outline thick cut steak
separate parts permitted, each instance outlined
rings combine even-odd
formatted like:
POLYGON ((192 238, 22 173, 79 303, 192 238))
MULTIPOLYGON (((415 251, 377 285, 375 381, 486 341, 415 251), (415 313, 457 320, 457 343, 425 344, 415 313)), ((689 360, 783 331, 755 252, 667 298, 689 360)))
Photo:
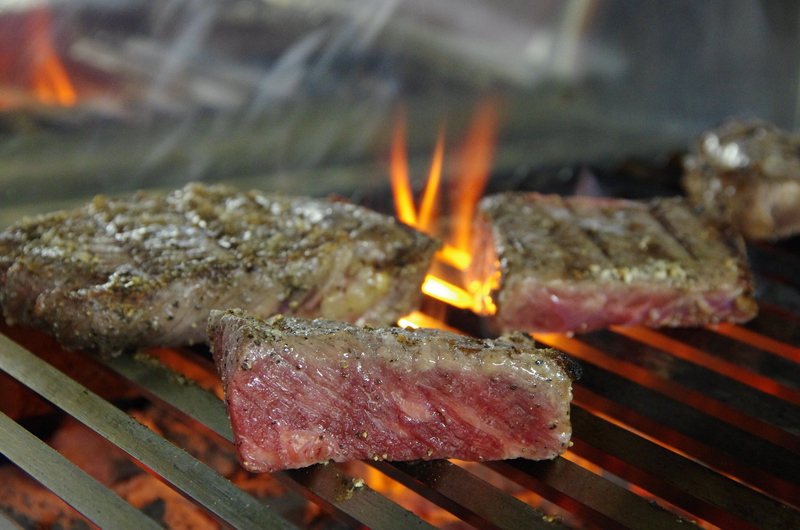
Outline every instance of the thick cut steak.
POLYGON ((751 240, 777 239, 800 234, 800 135, 781 130, 773 125, 759 121, 744 121, 730 120, 717 128, 706 132, 691 146, 691 152, 684 159, 683 187, 692 202, 731 221, 744 237, 751 240))
POLYGON ((212 311, 208 326, 211 348, 225 388, 226 403, 242 464, 249 471, 264 472, 303 467, 320 462, 362 459, 402 460, 452 458, 475 461, 515 458, 551 459, 566 450, 571 434, 570 416, 571 384, 579 368, 554 349, 537 349, 529 337, 519 334, 494 340, 478 340, 440 330, 391 328, 373 329, 322 319, 311 320, 278 316, 263 322, 238 310, 212 311))
POLYGON ((117 199, 99 196, 77 210, 59 212, 20 221, 0 235, 0 301, 7 322, 37 327, 55 336, 66 347, 111 352, 142 347, 179 345, 206 341, 205 327, 210 310, 241 306, 264 318, 277 313, 329 318, 375 325, 389 325, 414 308, 420 295, 419 289, 438 242, 384 215, 351 204, 308 198, 273 196, 254 191, 242 193, 227 187, 191 184, 166 196, 143 192, 117 199))
POLYGON ((533 332, 583 332, 612 325, 693 326, 722 321, 742 322, 752 318, 757 312, 752 275, 747 265, 742 238, 728 226, 697 214, 684 199, 675 198, 640 201, 519 193, 504 193, 483 198, 479 207, 474 265, 470 273, 476 282, 492 278, 490 297, 485 309, 500 329, 533 332))

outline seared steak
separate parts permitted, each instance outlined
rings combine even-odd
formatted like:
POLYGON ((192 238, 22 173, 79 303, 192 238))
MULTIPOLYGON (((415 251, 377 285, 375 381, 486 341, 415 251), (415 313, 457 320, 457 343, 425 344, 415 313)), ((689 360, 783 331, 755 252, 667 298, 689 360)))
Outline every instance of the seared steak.
POLYGON ((704 133, 691 148, 691 152, 684 160, 685 173, 682 180, 683 187, 692 202, 730 220, 747 239, 754 240, 783 238, 800 233, 800 135, 781 130, 773 125, 759 121, 739 121, 731 120, 717 128, 704 133))
POLYGON ((253 473, 303 467, 320 462, 362 459, 400 460, 452 458, 475 461, 515 458, 551 459, 566 450, 571 434, 570 417, 571 383, 579 368, 554 349, 537 349, 531 339, 521 334, 493 340, 478 340, 440 330, 391 328, 371 329, 328 320, 276 316, 264 322, 237 310, 212 311, 208 327, 211 348, 225 388, 226 403, 242 465, 253 473))
POLYGON ((117 199, 98 196, 82 208, 22 220, 0 235, 0 301, 7 322, 37 327, 53 335, 66 347, 111 352, 127 349, 196 343, 206 340, 205 327, 211 308, 243 307, 262 317, 278 313, 326 317, 366 324, 389 325, 413 309, 418 299, 420 286, 438 242, 386 216, 351 204, 314 199, 271 196, 255 191, 240 193, 227 187, 192 184, 165 196, 143 192, 117 199))
POLYGON ((745 258, 743 240, 732 229, 695 213, 683 198, 657 199, 647 202, 579 197, 565 198, 534 193, 505 193, 484 198, 479 205, 475 259, 471 274, 473 280, 496 279, 485 312, 497 311, 493 318, 500 329, 533 332, 583 332, 612 325, 693 326, 722 321, 745 321, 757 314, 753 281, 745 258))

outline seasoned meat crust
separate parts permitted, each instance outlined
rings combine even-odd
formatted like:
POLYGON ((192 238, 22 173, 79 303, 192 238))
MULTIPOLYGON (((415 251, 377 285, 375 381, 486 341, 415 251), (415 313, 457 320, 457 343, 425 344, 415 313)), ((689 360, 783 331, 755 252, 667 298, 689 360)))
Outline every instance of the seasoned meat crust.
POLYGON ((272 196, 256 191, 241 193, 229 187, 194 184, 165 195, 143 192, 117 199, 98 196, 80 209, 59 212, 20 221, 0 235, 0 303, 7 321, 39 328, 57 337, 63 346, 108 352, 145 347, 188 344, 206 341, 205 326, 211 308, 244 307, 263 318, 278 313, 326 317, 365 324, 388 325, 414 308, 422 281, 438 242, 384 215, 350 204, 307 198, 272 196))
POLYGON ((780 239, 800 233, 800 135, 781 130, 772 124, 756 120, 729 120, 716 128, 705 132, 691 146, 690 152, 684 159, 684 173, 682 183, 687 195, 692 202, 730 221, 748 240, 780 239))
POLYGON ((537 349, 529 337, 519 334, 494 340, 479 340, 439 330, 390 328, 370 329, 324 319, 311 320, 278 316, 262 322, 239 310, 212 311, 208 324, 209 341, 225 389, 226 403, 242 465, 250 471, 263 472, 302 467, 321 462, 363 459, 402 460, 452 458, 476 461, 514 458, 551 459, 566 450, 571 434, 569 414, 572 381, 579 373, 578 367, 555 349, 537 349))
POLYGON ((500 329, 534 332, 582 332, 614 325, 675 326, 693 326, 722 321, 747 321, 757 313, 752 274, 747 265, 742 238, 730 227, 698 214, 681 197, 638 201, 545 195, 534 193, 505 193, 484 198, 479 205, 476 248, 484 250, 475 261, 471 274, 475 280, 500 276, 491 297, 497 313, 492 317, 500 329))

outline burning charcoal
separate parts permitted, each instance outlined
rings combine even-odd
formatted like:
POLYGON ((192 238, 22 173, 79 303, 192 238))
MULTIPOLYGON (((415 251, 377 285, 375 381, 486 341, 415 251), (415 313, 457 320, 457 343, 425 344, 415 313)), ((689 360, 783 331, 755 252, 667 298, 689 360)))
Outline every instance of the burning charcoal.
POLYGON ((155 346, 168 346, 203 342, 209 311, 214 308, 243 307, 264 318, 279 313, 312 317, 321 316, 364 324, 389 325, 414 308, 420 296, 419 288, 438 242, 390 218, 354 205, 331 201, 266 195, 256 191, 240 193, 226 187, 191 184, 166 196, 143 192, 117 199, 99 196, 81 208, 19 221, 0 236, 0 303, 7 321, 39 328, 55 336, 66 347, 109 352, 155 346))
POLYGON ((690 200, 714 213, 730 220, 745 237, 750 240, 779 239, 800 233, 800 135, 782 131, 770 124, 758 121, 747 122, 732 120, 713 130, 705 132, 692 147, 692 152, 685 159, 685 173, 682 183, 690 200))
POLYGON ((249 471, 264 472, 303 467, 320 462, 363 459, 398 460, 453 458, 475 461, 517 458, 552 459, 566 450, 571 434, 569 412, 572 382, 579 369, 554 349, 537 349, 530 338, 518 334, 494 340, 479 340, 440 330, 391 328, 373 329, 322 319, 309 320, 278 316, 263 322, 239 310, 212 311, 208 328, 212 351, 225 388, 226 402, 242 464, 249 471))
POLYGON ((751 319, 757 312, 752 275, 747 265, 742 238, 731 228, 695 213, 685 200, 678 198, 647 201, 577 197, 566 198, 535 193, 506 193, 486 197, 480 202, 474 262, 470 273, 474 279, 483 282, 490 297, 485 303, 484 312, 493 314, 493 321, 500 329, 533 332, 583 332, 612 325, 675 326, 694 326, 723 321, 741 322, 751 319))

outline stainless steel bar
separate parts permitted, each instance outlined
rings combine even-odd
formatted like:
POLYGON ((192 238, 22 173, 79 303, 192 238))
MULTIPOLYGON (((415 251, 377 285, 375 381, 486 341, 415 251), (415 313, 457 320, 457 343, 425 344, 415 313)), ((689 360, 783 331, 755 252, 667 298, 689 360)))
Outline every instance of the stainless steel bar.
POLYGON ((227 440, 233 443, 233 435, 223 402, 216 396, 185 379, 155 358, 142 355, 122 355, 105 359, 96 359, 122 376, 136 383, 150 394, 167 403, 206 426, 227 440))
POLYGON ((748 260, 752 269, 763 275, 778 278, 800 288, 800 278, 797 277, 797 271, 800 270, 800 256, 791 253, 768 244, 747 244, 747 251, 748 260))
POLYGON ((345 521, 354 526, 380 529, 384 530, 431 529, 435 527, 382 495, 358 479, 351 477, 330 465, 315 465, 305 468, 285 471, 275 474, 278 479, 308 496, 313 500, 338 513, 345 521))
POLYGON ((783 309, 796 315, 800 315, 800 290, 769 277, 761 274, 755 274, 755 281, 757 297, 760 302, 765 302, 783 309))
MULTIPOLYGON (((708 406, 718 406, 733 409, 793 434, 797 438, 800 434, 800 412, 796 406, 777 397, 765 393, 704 367, 677 357, 668 351, 653 347, 620 334, 607 331, 601 331, 580 336, 580 341, 600 350, 620 363, 635 366, 657 375, 662 379, 698 393, 707 398, 708 406)), ((800 448, 800 437, 795 442, 794 448, 800 448)), ((712 334, 709 330, 704 333, 712 334)))
MULTIPOLYGON (((364 525, 377 528, 394 528, 398 529, 431 527, 424 520, 368 487, 353 488, 358 481, 332 466, 313 466, 305 470, 284 471, 272 474, 286 485, 326 506, 340 517, 357 526, 364 525)), ((215 396, 196 385, 178 382, 178 375, 167 366, 141 357, 120 356, 109 359, 99 359, 105 365, 138 385, 147 392, 193 418, 233 443, 233 435, 223 402, 215 396)))
POLYGON ((759 314, 752 320, 740 326, 783 343, 796 348, 800 348, 800 315, 795 315, 776 307, 765 304, 761 304, 759 314))
MULTIPOLYGON (((777 385, 786 387, 787 400, 791 400, 792 394, 796 397, 800 388, 800 364, 754 346, 723 335, 714 333, 704 329, 676 328, 657 330, 660 334, 697 349, 701 350, 716 361, 727 363, 731 366, 747 372, 747 376, 754 375, 766 377, 777 385)), ((795 404, 800 404, 800 399, 795 399, 795 404)))
POLYGON ((202 463, 192 457, 148 428, 15 343, 5 336, 0 336, 0 368, 110 441, 154 471, 186 495, 227 523, 237 528, 295 528, 290 524, 272 512, 264 505, 202 463))
POLYGON ((623 474, 617 474, 684 510, 723 528, 740 527, 746 523, 755 528, 800 528, 800 512, 738 482, 717 473, 697 463, 611 423, 593 415, 581 407, 573 406, 571 415, 575 432, 573 452, 605 468, 609 467, 609 457, 626 463, 654 479, 637 480, 642 475, 628 470, 623 474), (583 444, 587 444, 598 451, 588 451, 583 444))
POLYGON ((544 497, 577 513, 581 512, 590 521, 603 528, 628 528, 654 530, 664 529, 695 528, 696 525, 639 496, 633 492, 571 462, 563 457, 548 461, 535 461, 520 459, 510 461, 490 462, 486 464, 511 479, 535 491, 544 497))
POLYGON ((112 528, 136 530, 162 528, 156 522, 126 502, 118 496, 4 414, 0 413, 0 452, 89 520, 102 528, 112 528))
POLYGON ((621 376, 592 364, 592 352, 581 352, 573 348, 577 342, 562 345, 565 352, 576 354, 583 368, 583 375, 577 385, 616 404, 632 411, 704 446, 703 455, 694 454, 698 444, 678 448, 717 469, 729 472, 732 462, 739 478, 793 504, 795 499, 800 498, 800 463, 796 453, 763 439, 757 435, 733 426, 710 415, 621 376))
POLYGON ((552 530, 566 527, 562 524, 549 518, 546 514, 527 504, 447 460, 435 460, 415 462, 368 462, 372 466, 472 525, 478 528, 518 529, 523 528, 552 530))

